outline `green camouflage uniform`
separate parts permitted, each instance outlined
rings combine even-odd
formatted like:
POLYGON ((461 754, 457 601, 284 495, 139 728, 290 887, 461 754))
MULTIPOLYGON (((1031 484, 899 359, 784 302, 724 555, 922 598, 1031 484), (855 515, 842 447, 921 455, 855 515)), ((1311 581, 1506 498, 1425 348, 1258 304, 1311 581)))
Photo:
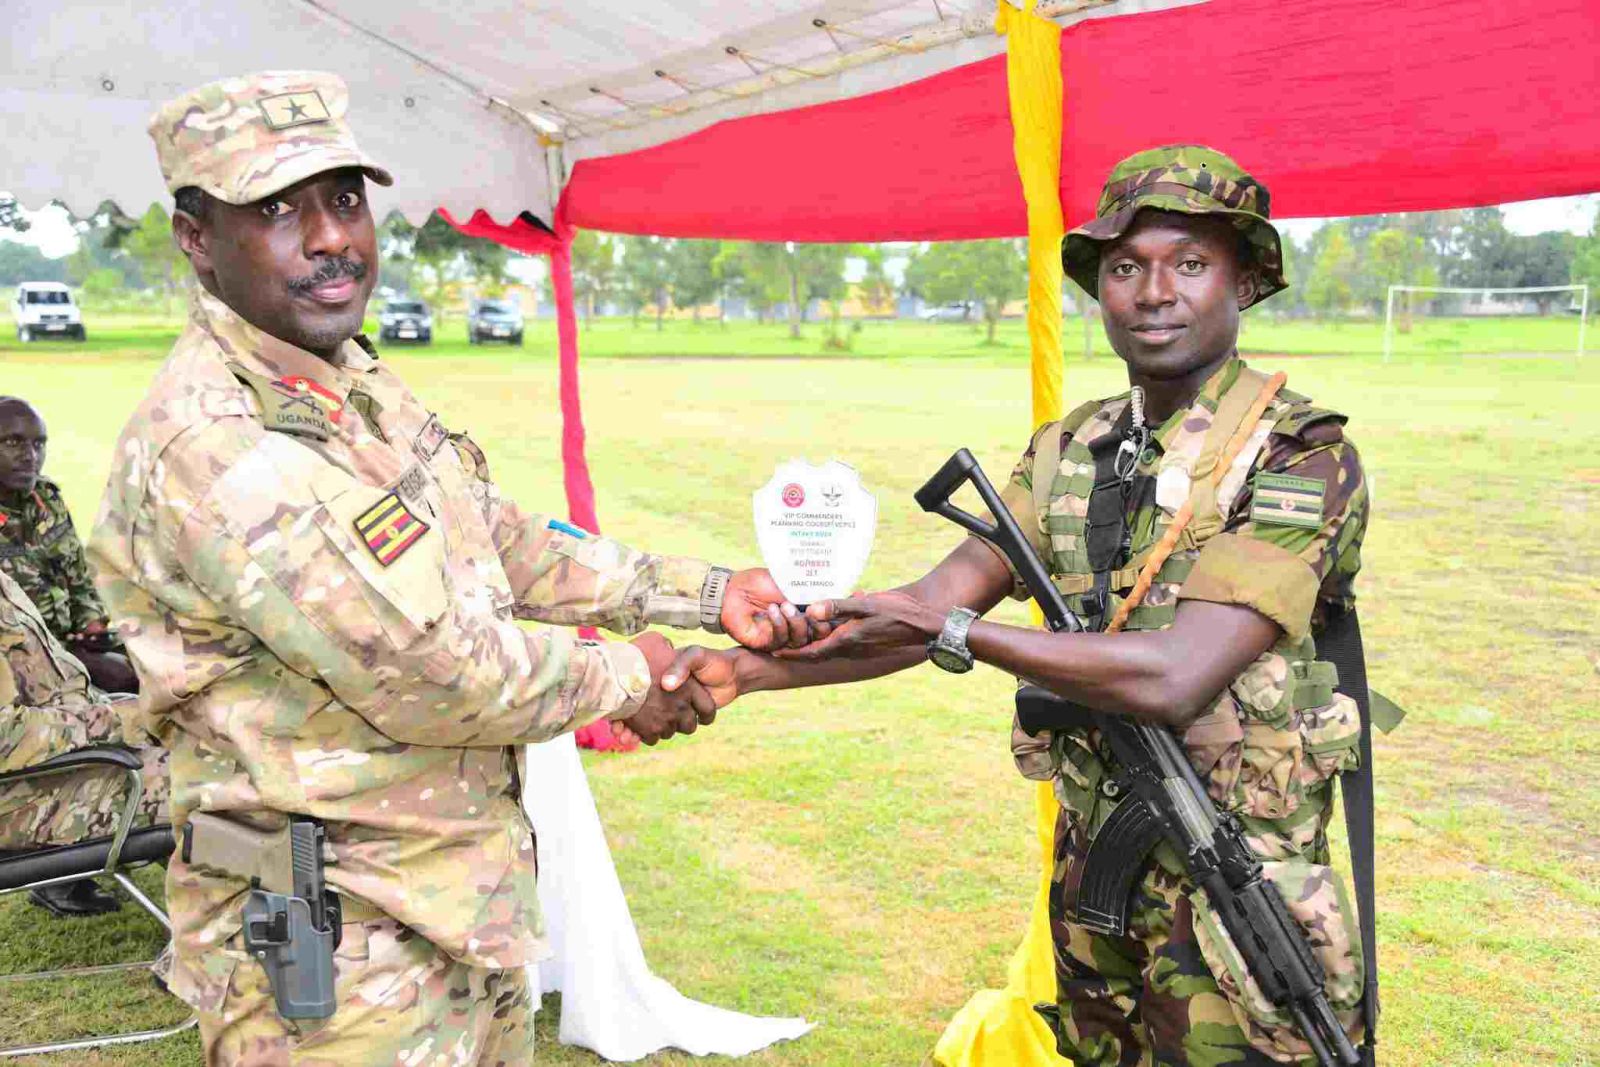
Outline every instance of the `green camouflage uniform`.
MULTIPOLYGON (((174 821, 201 810, 271 829, 292 812, 323 819, 328 836, 326 879, 346 903, 335 1015, 314 1032, 278 1020, 257 964, 240 946, 241 883, 172 859, 167 887, 177 953, 170 988, 198 1009, 209 1063, 528 1063, 532 1057, 524 967, 545 954, 535 888, 535 844, 519 799, 516 747, 638 710, 651 685, 644 655, 630 644, 583 641, 565 626, 596 625, 629 635, 652 623, 697 627, 706 562, 645 554, 521 509, 499 493, 476 444, 449 432, 358 337, 328 362, 259 331, 201 289, 184 332, 121 436, 90 555, 142 681, 138 719, 171 749, 174 821), (563 624, 524 629, 516 619, 563 624)), ((165 107, 151 125, 170 188, 199 182, 246 201, 328 168, 294 154, 302 140, 366 167, 343 125, 345 86, 330 74, 275 74, 211 85, 165 107), (294 109, 328 118, 278 132, 260 119, 294 109), (215 143, 249 167, 242 178, 212 158, 215 143)))
MULTIPOLYGON (((32 492, 0 495, 0 570, 16 580, 57 638, 83 633, 91 624, 106 621, 106 613, 96 589, 81 544, 58 485, 41 476, 32 492)), ((121 651, 120 642, 113 639, 107 650, 121 651)))
MULTIPOLYGON (((128 710, 125 701, 114 704, 91 684, 85 667, 59 643, 40 612, 16 582, 0 572, 0 772, 16 771, 91 745, 122 742, 121 711, 128 710)), ((125 792, 121 773, 97 769, 0 787, 0 849, 15 850, 70 843, 111 833, 123 809, 125 792)), ((156 747, 142 747, 143 781, 142 818, 152 822, 166 821, 166 754, 156 747)))
MULTIPOLYGON (((1199 499, 1194 518, 1126 629, 1155 630, 1170 626, 1182 598, 1249 606, 1276 622, 1284 633, 1275 645, 1234 679, 1182 738, 1218 807, 1236 814, 1298 916, 1328 929, 1318 953, 1344 970, 1330 983, 1330 997, 1347 1025, 1357 1026, 1359 943, 1353 937, 1353 910, 1327 864, 1332 777, 1356 761, 1359 725, 1354 704, 1333 692, 1327 665, 1315 664, 1313 633, 1328 608, 1349 606, 1367 514, 1367 491, 1356 449, 1343 435, 1344 416, 1312 406, 1305 397, 1282 390, 1251 429, 1249 437, 1216 489, 1214 507, 1199 499)), ((1299 1061, 1307 1051, 1291 1042, 1268 1053, 1250 1043, 1259 1030, 1230 1003, 1242 997, 1214 917, 1165 844, 1137 887, 1127 936, 1104 936, 1071 922, 1087 847, 1118 803, 1116 765, 1096 730, 1068 730, 1035 738, 1014 734, 1014 751, 1023 774, 1052 781, 1060 805, 1050 901, 1059 1003, 1040 1008, 1058 1034, 1059 1051, 1078 1064, 1244 1066, 1299 1061)), ((1084 405, 1065 419, 1043 426, 1018 464, 1003 496, 1074 609, 1094 615, 1097 565, 1090 560, 1088 529, 1117 515, 1126 515, 1127 546, 1097 568, 1106 572, 1107 618, 1131 589, 1140 567, 1240 422, 1265 378, 1232 357, 1207 381, 1189 408, 1153 428, 1119 500, 1117 483, 1096 489, 1096 459, 1117 446, 1131 423, 1130 392, 1084 405), (1051 471, 1038 470, 1042 441, 1060 441, 1060 463, 1051 471)), ((1145 205, 1190 211, 1220 209, 1192 196, 1183 207, 1176 182, 1195 182, 1194 163, 1184 153, 1203 153, 1205 183, 1232 204, 1265 214, 1265 190, 1224 179, 1237 165, 1210 150, 1163 149, 1135 156, 1115 171, 1101 202, 1101 216, 1069 237, 1066 256, 1070 273, 1093 292, 1093 274, 1083 271, 1085 233, 1115 237, 1145 205)), ((1257 257, 1269 292, 1282 287, 1274 233, 1269 252, 1257 257)), ((1266 249, 1269 239, 1251 233, 1252 246, 1266 249)))

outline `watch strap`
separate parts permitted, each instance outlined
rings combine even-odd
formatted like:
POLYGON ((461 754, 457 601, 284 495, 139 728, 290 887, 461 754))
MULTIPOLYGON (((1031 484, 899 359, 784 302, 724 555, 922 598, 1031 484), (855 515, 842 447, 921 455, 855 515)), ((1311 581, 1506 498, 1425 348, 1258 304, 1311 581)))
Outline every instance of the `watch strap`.
POLYGON ((711 565, 702 588, 700 598, 700 623, 702 628, 708 632, 719 635, 724 633, 720 620, 724 601, 729 581, 733 573, 730 569, 711 565))

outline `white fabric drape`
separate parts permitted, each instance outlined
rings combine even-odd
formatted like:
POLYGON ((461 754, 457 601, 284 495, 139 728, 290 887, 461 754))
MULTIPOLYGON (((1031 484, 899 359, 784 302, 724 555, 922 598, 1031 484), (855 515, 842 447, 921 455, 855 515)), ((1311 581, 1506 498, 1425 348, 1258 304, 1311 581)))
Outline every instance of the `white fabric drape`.
POLYGON ((562 992, 559 1041, 588 1048, 610 1061, 632 1061, 668 1047, 699 1055, 743 1056, 780 1040, 797 1038, 812 1029, 804 1019, 754 1017, 689 999, 649 970, 610 853, 574 740, 566 734, 554 741, 525 747, 523 800, 536 832, 539 864, 538 890, 552 952, 551 958, 530 968, 530 982, 542 991, 562 992))

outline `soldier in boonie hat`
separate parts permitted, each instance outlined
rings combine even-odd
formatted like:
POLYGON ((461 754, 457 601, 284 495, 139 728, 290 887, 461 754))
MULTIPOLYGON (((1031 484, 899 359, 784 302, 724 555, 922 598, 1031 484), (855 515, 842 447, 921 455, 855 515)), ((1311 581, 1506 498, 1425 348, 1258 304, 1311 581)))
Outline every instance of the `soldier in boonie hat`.
POLYGON ((1098 298, 1098 267, 1102 245, 1127 233, 1140 209, 1153 209, 1186 214, 1228 217, 1247 243, 1260 283, 1251 305, 1285 288, 1280 236, 1269 220, 1270 196, 1267 189, 1227 155, 1207 147, 1193 144, 1156 147, 1131 155, 1115 166, 1101 193, 1094 218, 1070 231, 1063 242, 1063 264, 1066 273, 1091 296, 1098 298))
POLYGON ((167 102, 152 116, 148 128, 157 148, 159 163, 169 192, 192 186, 227 204, 243 205, 262 199, 314 174, 346 167, 359 167, 378 185, 392 186, 392 176, 359 149, 345 117, 350 94, 343 79, 331 73, 308 71, 274 71, 214 81, 167 102))

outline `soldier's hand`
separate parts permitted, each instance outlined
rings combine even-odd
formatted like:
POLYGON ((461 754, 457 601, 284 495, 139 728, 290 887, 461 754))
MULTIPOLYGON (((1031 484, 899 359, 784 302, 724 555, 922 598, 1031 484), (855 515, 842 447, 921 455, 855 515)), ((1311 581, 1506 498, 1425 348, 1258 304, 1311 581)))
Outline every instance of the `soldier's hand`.
POLYGON ((662 688, 662 680, 676 661, 673 645, 659 634, 648 631, 630 642, 644 654, 651 673, 651 687, 641 707, 629 718, 621 720, 629 730, 648 746, 670 738, 679 733, 693 734, 701 722, 714 718, 717 706, 711 694, 694 678, 681 679, 673 691, 662 688))
MULTIPOLYGON (((750 654, 738 649, 714 650, 698 646, 691 646, 677 650, 674 661, 663 676, 662 687, 673 692, 688 681, 698 682, 712 698, 716 709, 721 709, 738 697, 742 691, 738 667, 740 660, 750 654)), ((715 710, 709 717, 703 716, 699 719, 702 725, 709 725, 715 718, 715 710)))
POLYGON ((745 647, 763 651, 802 646, 825 635, 831 627, 820 623, 814 624, 784 596, 767 570, 763 568, 750 568, 732 574, 725 594, 720 622, 724 632, 745 647))
POLYGON ((779 658, 812 662, 833 658, 869 658, 908 647, 924 645, 942 630, 945 618, 937 610, 905 592, 893 590, 837 600, 820 601, 808 607, 807 615, 815 621, 833 626, 832 632, 824 639, 801 648, 780 649, 773 654, 779 658))

